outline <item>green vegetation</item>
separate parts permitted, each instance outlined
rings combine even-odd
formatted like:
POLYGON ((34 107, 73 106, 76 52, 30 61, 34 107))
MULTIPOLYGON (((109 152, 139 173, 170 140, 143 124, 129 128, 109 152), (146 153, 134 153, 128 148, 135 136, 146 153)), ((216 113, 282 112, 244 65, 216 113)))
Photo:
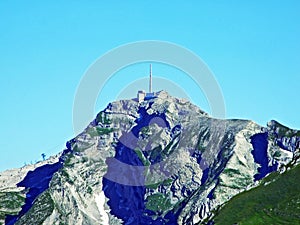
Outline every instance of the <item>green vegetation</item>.
POLYGON ((240 174, 239 170, 231 168, 225 168, 223 173, 224 173, 230 176, 237 176, 235 175, 240 174))
POLYGON ((165 212, 171 208, 172 206, 172 205, 169 198, 167 196, 160 193, 157 193, 147 197, 146 201, 146 208, 154 212, 160 212, 158 213, 165 212))
POLYGON ((137 148, 134 150, 140 160, 142 161, 143 165, 148 166, 150 165, 150 163, 146 158, 143 153, 142 150, 141 150, 138 148, 137 148))
MULTIPOLYGON (((167 179, 161 182, 150 184, 146 185, 147 188, 152 189, 157 189, 159 185, 168 186, 171 184, 172 184, 173 180, 171 179, 167 179)), ((140 160, 142 161, 143 165, 148 166, 150 166, 151 163, 150 162, 144 155, 141 149, 137 148, 134 150, 140 160)), ((147 173, 147 169, 145 172, 145 173, 146 178, 148 174, 147 173)), ((161 151, 161 147, 159 147, 160 152, 161 151)))
POLYGON ((0 221, 5 219, 5 215, 8 214, 13 215, 17 215, 25 201, 25 197, 22 193, 18 192, 0 192, 0 221))
POLYGON ((111 119, 108 118, 106 113, 102 111, 103 112, 98 113, 98 115, 96 117, 96 122, 99 123, 106 124, 110 124, 112 123, 111 119))
POLYGON ((206 149, 205 147, 200 144, 197 146, 197 148, 198 150, 203 153, 206 149))
POLYGON ((65 157, 67 157, 64 162, 65 167, 66 166, 70 166, 69 167, 73 165, 73 162, 72 162, 74 158, 74 155, 72 154, 70 154, 65 157))
POLYGON ((148 126, 144 126, 146 127, 142 127, 140 131, 141 131, 142 134, 147 135, 148 135, 150 131, 150 127, 148 126))
POLYGON ((91 127, 87 129, 87 132, 92 138, 98 136, 98 134, 95 128, 93 127, 91 127))
POLYGON ((281 156, 281 152, 280 151, 276 151, 273 156, 275 158, 279 158, 281 156))
POLYGON ((146 188, 150 189, 154 189, 154 190, 158 188, 159 187, 161 183, 159 182, 157 183, 152 184, 148 184, 147 183, 146 188))
POLYGON ((61 171, 61 175, 65 178, 66 182, 68 182, 70 184, 74 184, 74 181, 71 179, 69 173, 65 170, 67 169, 62 169, 61 171))
POLYGON ((90 127, 89 129, 88 127, 87 133, 92 137, 94 137, 103 135, 108 134, 114 131, 114 129, 112 128, 102 128, 98 127, 94 128, 95 127, 90 127))
POLYGON ((150 151, 150 159, 155 160, 155 159, 160 157, 163 158, 164 156, 163 154, 161 145, 157 146, 159 147, 156 147, 150 151))
POLYGON ((253 224, 257 225, 262 224, 299 224, 300 218, 300 164, 298 166, 280 175, 277 172, 272 174, 263 180, 260 186, 238 195, 228 202, 224 207, 219 210, 213 220, 214 220, 217 225, 226 225, 230 224, 249 225, 253 224))
POLYGON ((21 193, 17 192, 4 192, 0 193, 0 208, 15 209, 23 205, 25 198, 21 193))
POLYGON ((52 213, 54 209, 54 202, 50 194, 46 191, 38 197, 31 209, 23 216, 16 223, 16 225, 29 224, 33 224, 38 225, 43 224, 43 223, 52 213))
POLYGON ((81 163, 85 163, 89 161, 88 158, 89 157, 82 157, 81 159, 81 163))
MULTIPOLYGON (((230 177, 234 179, 234 185, 229 186, 232 188, 240 189, 241 187, 245 187, 250 184, 252 179, 250 175, 243 175, 243 177, 239 171, 239 170, 231 168, 228 168, 224 169, 223 173, 230 177)), ((225 185, 224 183, 223 185, 225 185)))
POLYGON ((88 194, 92 194, 92 190, 93 191, 91 187, 89 186, 88 185, 87 192, 88 194))
POLYGON ((114 131, 114 129, 112 128, 102 128, 96 127, 96 128, 98 135, 101 135, 108 134, 114 131))
POLYGON ((163 160, 168 156, 173 153, 174 149, 177 147, 178 143, 174 143, 176 140, 179 134, 174 137, 174 138, 163 150, 161 145, 160 145, 150 151, 150 159, 152 160, 156 160, 158 159, 163 160))
POLYGON ((153 189, 157 189, 160 185, 165 186, 170 186, 172 184, 173 180, 170 178, 165 180, 164 181, 152 184, 150 184, 146 185, 146 188, 153 189))

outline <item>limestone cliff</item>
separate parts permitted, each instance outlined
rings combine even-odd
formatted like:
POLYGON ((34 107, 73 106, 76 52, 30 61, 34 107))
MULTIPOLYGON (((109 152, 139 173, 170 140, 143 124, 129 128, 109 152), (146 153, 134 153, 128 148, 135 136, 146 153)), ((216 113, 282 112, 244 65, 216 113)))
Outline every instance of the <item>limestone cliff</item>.
POLYGON ((300 132, 283 126, 272 120, 267 127, 262 127, 249 120, 222 120, 213 118, 188 101, 170 96, 162 90, 153 98, 139 103, 134 100, 123 100, 110 103, 83 132, 73 139, 67 142, 66 149, 60 154, 38 164, 0 173, 0 223, 13 224, 160 224, 208 224, 218 208, 239 193, 252 188, 260 184, 260 180, 276 170, 282 172, 299 163, 300 132))

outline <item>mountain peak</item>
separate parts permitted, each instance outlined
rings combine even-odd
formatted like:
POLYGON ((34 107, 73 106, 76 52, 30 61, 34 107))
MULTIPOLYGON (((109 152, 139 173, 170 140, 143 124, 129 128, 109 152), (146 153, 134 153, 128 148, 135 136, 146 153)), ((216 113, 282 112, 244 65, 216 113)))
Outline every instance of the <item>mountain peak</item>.
POLYGON ((7 203, 19 199, 14 208, 6 207, 0 216, 0 220, 6 220, 6 224, 93 224, 97 223, 122 224, 194 224, 213 219, 213 212, 235 195, 258 185, 262 179, 275 171, 284 172, 286 168, 299 163, 299 153, 300 139, 298 131, 292 131, 272 120, 266 129, 248 120, 216 120, 187 100, 173 97, 164 91, 159 91, 141 101, 134 99, 115 101, 107 106, 81 134, 66 143, 67 148, 51 161, 44 161, 37 165, 7 172, 1 175, 16 177, 18 173, 23 175, 6 185, 0 184, 0 194, 7 203), (13 189, 13 194, 7 192, 13 189))
POLYGON ((179 114, 183 111, 188 111, 191 113, 200 114, 198 115, 208 116, 208 114, 186 99, 178 98, 172 96, 166 91, 163 90, 155 93, 154 92, 152 97, 139 102, 137 98, 132 99, 128 100, 123 100, 115 101, 109 104, 104 111, 108 113, 122 113, 130 115, 135 115, 133 116, 138 117, 138 113, 139 108, 146 108, 151 113, 162 113, 175 114, 175 113, 179 114))

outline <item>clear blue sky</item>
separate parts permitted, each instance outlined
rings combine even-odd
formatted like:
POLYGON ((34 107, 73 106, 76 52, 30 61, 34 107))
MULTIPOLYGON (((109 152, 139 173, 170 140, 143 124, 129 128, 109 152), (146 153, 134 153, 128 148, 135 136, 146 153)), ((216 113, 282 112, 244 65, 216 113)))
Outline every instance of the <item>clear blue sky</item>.
MULTIPOLYGON (((0 1, 0 102, 1 106, 0 117, 0 171, 8 168, 21 166, 32 161, 39 160, 43 151, 47 156, 60 152, 67 140, 73 137, 72 118, 72 109, 75 92, 81 78, 88 67, 100 56, 111 49, 126 43, 143 40, 160 40, 173 42, 190 49, 201 57, 213 71, 222 89, 225 100, 228 118, 249 118, 264 126, 271 119, 276 119, 289 126, 300 129, 300 107, 299 100, 300 78, 300 1, 259 0, 247 1, 190 1, 186 4, 181 1, 65 1, 56 4, 51 1, 5 1, 0 1)), ((139 77, 148 74, 148 65, 142 64, 119 72, 99 97, 95 111, 101 110, 107 103, 115 98, 123 87, 118 83, 122 79, 125 86, 139 77)), ((172 80, 174 69, 158 65, 153 69, 155 73, 172 80)), ((202 108, 208 111, 207 105, 199 93, 199 100, 194 96, 192 100, 202 108)), ((189 78, 181 79, 181 85, 185 88, 189 86, 189 78)), ((188 88, 187 93, 193 96, 195 91, 188 88)))

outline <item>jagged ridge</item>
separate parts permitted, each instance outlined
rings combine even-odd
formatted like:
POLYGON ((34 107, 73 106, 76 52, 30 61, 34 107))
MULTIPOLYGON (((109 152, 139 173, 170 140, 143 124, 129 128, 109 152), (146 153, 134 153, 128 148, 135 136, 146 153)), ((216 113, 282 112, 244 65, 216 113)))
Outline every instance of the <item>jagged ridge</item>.
MULTIPOLYGON (((110 103, 82 133, 67 143, 67 150, 62 154, 38 164, 35 170, 49 164, 61 163, 62 167, 54 172, 48 187, 32 199, 33 204, 24 214, 18 214, 21 210, 22 202, 28 201, 30 191, 15 185, 21 183, 28 171, 33 170, 32 166, 9 172, 14 176, 22 170, 22 175, 15 179, 8 185, 0 187, 0 194, 13 190, 16 196, 27 197, 12 210, 7 207, 1 209, 0 220, 6 214, 17 214, 16 225, 36 220, 43 224, 181 224, 195 224, 208 222, 213 216, 214 211, 234 196, 260 184, 260 180, 273 171, 284 172, 288 167, 292 167, 299 162, 299 132, 291 130, 272 120, 267 127, 262 127, 249 120, 221 120, 213 118, 188 101, 171 97, 164 91, 157 93, 157 97, 140 103, 133 100, 126 100, 110 103)), ((37 184, 33 181, 32 188, 37 184)))

